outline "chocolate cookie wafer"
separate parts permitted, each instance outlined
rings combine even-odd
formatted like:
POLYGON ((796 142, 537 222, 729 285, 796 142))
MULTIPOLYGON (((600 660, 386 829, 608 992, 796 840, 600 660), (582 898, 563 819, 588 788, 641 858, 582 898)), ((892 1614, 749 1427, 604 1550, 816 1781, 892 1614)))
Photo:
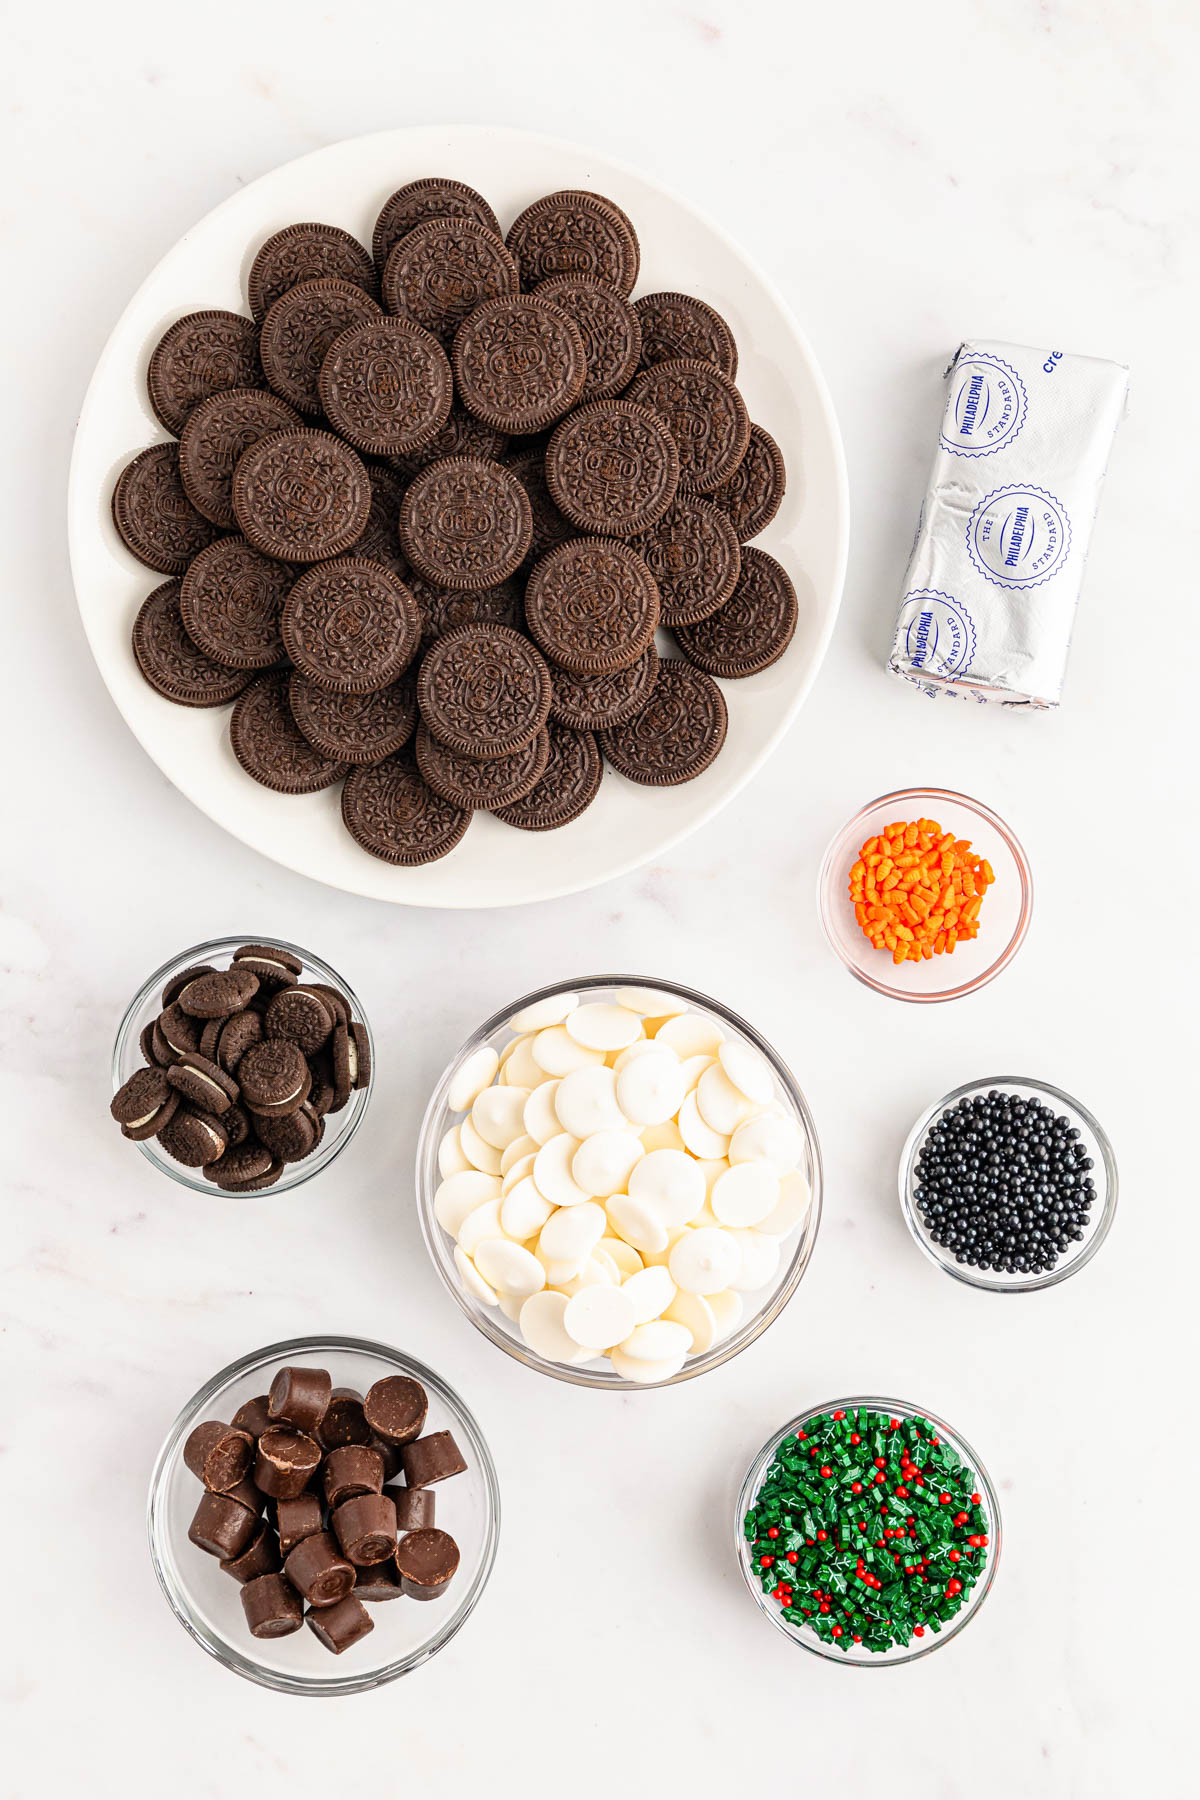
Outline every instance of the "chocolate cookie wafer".
POLYGON ((546 482, 555 504, 580 530, 622 537, 632 536, 653 526, 670 507, 680 482, 680 457, 671 433, 657 412, 620 398, 579 406, 553 432, 545 456, 546 482))
POLYGON ((414 676, 408 675, 378 691, 362 694, 333 692, 318 686, 299 672, 292 673, 287 694, 292 714, 302 733, 315 748, 331 759, 357 766, 376 762, 404 747, 412 735, 417 721, 414 676))
POLYGON ((291 590, 282 612, 281 627, 284 647, 295 666, 317 686, 347 694, 375 692, 394 683, 412 660, 420 637, 420 616, 414 599, 401 581, 380 565, 363 559, 348 557, 325 562, 306 571, 291 590))
POLYGON ((406 751, 352 772, 343 788, 342 813, 344 824, 357 843, 371 855, 400 866, 416 866, 442 858, 459 843, 469 826, 471 813, 438 797, 420 774, 411 752, 406 751))
POLYGON ((251 671, 272 667, 285 655, 280 625, 283 605, 299 571, 262 554, 241 537, 227 537, 210 546, 191 562, 181 584, 180 607, 183 626, 192 642, 214 660, 233 669, 251 671))
POLYGON ((446 422, 434 436, 418 450, 406 455, 397 455, 389 458, 390 466, 409 481, 432 462, 458 456, 482 457, 488 460, 501 460, 506 456, 510 442, 509 437, 478 420, 456 401, 451 406, 446 422))
POLYGON ((770 524, 779 510, 786 489, 786 469, 782 453, 775 441, 763 427, 752 423, 746 453, 730 477, 711 493, 710 498, 728 517, 739 540, 743 543, 756 536, 770 524))
POLYGON ((366 527, 370 513, 371 491, 366 469, 353 449, 328 432, 303 429, 277 432, 255 443, 241 458, 234 472, 233 507, 241 531, 251 544, 268 556, 296 563, 314 562, 338 556, 358 541, 366 527))
POLYGON ((381 456, 414 451, 430 440, 447 421, 453 394, 452 371, 438 339, 410 320, 386 317, 349 329, 335 340, 323 360, 319 380, 320 402, 331 424, 347 441, 365 453, 381 456))
POLYGON ((546 728, 540 730, 525 748, 509 756, 482 761, 456 754, 432 738, 425 726, 421 725, 416 734, 415 751, 418 768, 426 781, 436 794, 455 805, 466 809, 495 811, 524 797, 542 778, 549 756, 549 740, 546 728))
POLYGON ((530 502, 532 518, 532 534, 530 548, 526 560, 527 564, 536 561, 557 545, 576 535, 576 527, 559 511, 552 498, 546 481, 544 445, 530 449, 525 449, 505 457, 505 465, 522 485, 530 502))
POLYGON ((447 345, 467 315, 486 300, 520 292, 520 278, 515 261, 496 233, 472 219, 433 218, 415 227, 396 243, 388 258, 382 278, 383 301, 389 312, 419 324, 447 345))
POLYGON ((453 341, 452 362, 457 393, 469 411, 494 428, 512 435, 525 435, 541 431, 563 417, 579 399, 588 372, 583 338, 568 314, 550 302, 528 293, 489 301, 476 308, 460 326, 453 341))
POLYGON ((580 676, 609 674, 635 664, 652 643, 661 612, 657 587, 644 561, 627 545, 608 539, 578 537, 550 552, 533 570, 526 589, 525 604, 527 627, 541 650, 555 665, 580 676))
POLYGON ((380 317, 380 307, 362 288, 339 278, 326 277, 300 283, 286 291, 271 307, 262 322, 260 351, 264 375, 274 391, 302 413, 319 417, 322 411, 318 381, 323 360, 335 340, 346 330, 380 317))
POLYGON ((180 584, 173 580, 163 584, 144 600, 133 626, 133 649, 140 671, 151 687, 165 698, 184 706, 207 707, 223 705, 235 699, 251 678, 250 672, 229 668, 199 649, 184 629, 180 607, 180 584))
POLYGON ((660 660, 657 683, 648 705, 627 723, 599 734, 599 745, 606 759, 627 779, 646 786, 674 786, 695 778, 710 766, 722 747, 728 726, 725 700, 715 682, 706 674, 679 659, 660 660))
POLYGON ((347 773, 348 764, 321 754, 302 734, 293 719, 287 700, 288 672, 280 670, 257 678, 234 705, 229 737, 235 755, 244 770, 262 785, 284 794, 312 793, 334 784, 347 773))
POLYGON ((517 262, 523 286, 528 289, 558 274, 589 274, 627 297, 636 282, 639 265, 638 243, 626 216, 604 197, 579 190, 562 190, 539 199, 517 216, 505 240, 517 262))
POLYGON ((503 236, 497 217, 483 196, 466 184, 449 178, 429 177, 410 182, 393 193, 381 208, 374 229, 372 247, 375 261, 381 274, 391 251, 401 238, 430 218, 472 219, 499 237, 503 236))
POLYGON ((547 721, 551 690, 550 672, 542 656, 529 639, 509 628, 485 624, 471 624, 455 628, 440 638, 424 656, 418 676, 417 697, 421 716, 433 736, 459 754, 485 760, 511 755, 527 746, 547 721))
POLYGON ((621 293, 590 275, 562 274, 541 283, 533 290, 536 296, 558 305, 575 323, 585 344, 586 378, 580 397, 581 403, 615 397, 627 387, 638 369, 641 355, 641 329, 635 310, 621 293))
POLYGON ((441 636, 458 625, 470 623, 495 623, 523 631, 525 621, 521 589, 516 581, 504 581, 491 588, 473 591, 446 589, 412 575, 406 584, 417 604, 421 617, 421 649, 426 649, 441 636))
POLYGON ((411 483, 401 504, 399 529, 402 550, 414 569, 434 584, 451 589, 483 590, 514 574, 526 556, 532 539, 532 513, 524 487, 507 468, 483 458, 444 459, 422 471, 411 483))
POLYGON ((659 658, 652 642, 642 656, 631 666, 609 674, 578 676, 557 667, 551 669, 552 688, 550 719, 578 731, 592 732, 622 724, 643 710, 649 701, 657 679, 659 658))
POLYGON ((702 300, 679 292, 659 292, 643 296, 634 303, 642 334, 641 363, 646 367, 664 361, 695 359, 711 363, 732 380, 737 375, 738 351, 732 331, 720 314, 702 300))
POLYGON ((253 317, 261 323, 270 307, 282 294, 303 281, 327 277, 347 280, 378 300, 378 277, 370 255, 356 239, 340 228, 320 223, 298 223, 273 234, 260 248, 252 264, 248 279, 248 296, 253 317))
POLYGON ((237 525, 232 498, 233 475, 238 461, 247 449, 267 435, 304 424, 300 414, 280 396, 265 389, 239 389, 217 394, 193 408, 184 426, 179 448, 180 476, 191 503, 210 521, 232 531, 237 525))
POLYGON ((673 627, 692 624, 712 615, 731 597, 737 582, 741 561, 739 545, 730 520, 718 507, 696 496, 682 494, 654 528, 633 540, 633 545, 649 567, 659 589, 662 625, 673 627))
POLYGON ((708 494, 727 480, 743 457, 749 441, 750 425, 744 402, 732 381, 713 365, 696 360, 674 360, 657 363, 642 371, 628 391, 628 398, 659 413, 677 443, 680 459, 680 489, 708 494))
POLYGON ((112 494, 112 517, 117 531, 128 549, 145 566, 161 574, 182 576, 192 558, 220 535, 218 528, 194 508, 180 479, 178 445, 161 442, 141 452, 123 469, 112 494))
POLYGON ((595 798, 601 783, 603 771, 602 759, 594 735, 558 724, 552 717, 547 727, 549 754, 545 769, 538 783, 520 800, 497 809, 497 816, 510 825, 522 830, 541 831, 556 829, 569 823, 582 814, 595 798))
POLYGON ((690 663, 712 675, 724 678, 746 677, 768 668, 784 654, 795 632, 799 609, 794 587, 785 569, 772 557, 750 546, 742 551, 741 574, 733 595, 715 614, 695 624, 677 628, 675 637, 690 663))
POLYGON ((157 417, 168 431, 177 436, 192 409, 213 394, 233 388, 252 388, 262 385, 263 373, 260 363, 258 327, 252 319, 228 311, 215 309, 189 313, 169 327, 151 354, 147 376, 148 398, 157 417))

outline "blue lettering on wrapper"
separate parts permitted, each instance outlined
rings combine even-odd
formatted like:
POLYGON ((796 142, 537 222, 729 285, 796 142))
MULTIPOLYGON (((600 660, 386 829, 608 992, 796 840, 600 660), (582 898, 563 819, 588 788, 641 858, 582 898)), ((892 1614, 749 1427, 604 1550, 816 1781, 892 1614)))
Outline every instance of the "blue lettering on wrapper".
POLYGON ((944 677, 962 672, 970 666, 976 647, 975 629, 970 613, 954 596, 933 590, 915 590, 904 596, 897 626, 897 649, 902 648, 907 669, 930 676, 944 677))
POLYGON ((950 373, 951 388, 941 431, 941 446, 952 454, 967 457, 989 456, 1011 443, 1019 433, 1026 419, 1027 395, 1023 381, 1014 368, 993 353, 966 348, 957 359, 950 373))
POLYGON ((1069 555, 1071 539, 1070 519, 1063 502, 1047 490, 1026 484, 1016 484, 991 491, 973 510, 966 531, 966 543, 974 565, 990 581, 1008 588, 1029 589, 1049 580, 1061 570, 1069 555))

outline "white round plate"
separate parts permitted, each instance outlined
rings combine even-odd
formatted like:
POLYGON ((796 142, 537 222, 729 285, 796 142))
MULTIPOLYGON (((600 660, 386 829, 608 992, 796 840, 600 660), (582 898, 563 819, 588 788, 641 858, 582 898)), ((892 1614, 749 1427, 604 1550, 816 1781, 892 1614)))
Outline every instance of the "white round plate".
POLYGON ((832 404, 811 349, 778 292, 721 230, 638 173, 569 143, 492 126, 409 127, 344 141, 291 162, 238 191, 186 234, 149 275, 124 312, 102 353, 83 406, 72 460, 68 514, 72 567, 83 623, 103 678, 130 728, 167 777, 214 821, 270 858, 307 876, 367 897, 435 907, 501 906, 541 900, 591 887, 656 858, 712 816, 739 791, 781 738, 812 685, 831 635, 842 589, 848 530, 848 496, 843 453, 832 404), (486 195, 504 226, 539 195, 564 187, 598 188, 630 213, 641 241, 642 265, 636 295, 669 288, 693 293, 714 305, 732 326, 739 348, 738 382, 751 413, 781 445, 789 472, 786 499, 773 524, 754 542, 784 563, 796 585, 801 613, 794 641, 776 666, 748 680, 722 683, 729 709, 728 741, 712 766, 693 782, 671 789, 639 788, 608 768, 597 800, 577 821, 559 831, 528 834, 481 813, 450 856, 416 870, 393 867, 362 852, 341 825, 338 790, 287 798, 259 786, 241 770, 228 744, 228 709, 186 709, 163 700, 142 680, 130 648, 130 630, 141 602, 162 580, 126 552, 111 523, 110 500, 116 477, 135 452, 164 436, 145 397, 148 357, 166 327, 185 312, 210 306, 246 312, 245 281, 255 252, 269 233, 301 219, 342 225, 369 246, 377 210, 396 187, 431 173, 462 179, 486 195))

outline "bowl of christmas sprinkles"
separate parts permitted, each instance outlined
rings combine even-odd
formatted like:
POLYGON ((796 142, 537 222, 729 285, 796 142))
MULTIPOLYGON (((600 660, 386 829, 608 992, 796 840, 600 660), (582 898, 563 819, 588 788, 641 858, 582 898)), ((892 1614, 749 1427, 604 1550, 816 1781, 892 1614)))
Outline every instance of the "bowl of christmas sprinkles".
POLYGON ((830 1402, 800 1415, 769 1439, 752 1463, 738 1497, 734 1535, 742 1574, 759 1608, 789 1640, 812 1653, 862 1667, 895 1666, 924 1656, 960 1632, 979 1609, 993 1582, 1002 1543, 998 1499, 986 1470, 966 1441, 935 1415, 889 1398, 857 1397, 830 1402))
POLYGON ((1112 1146, 1097 1120, 1080 1102, 1050 1084, 1024 1077, 992 1077, 963 1085, 927 1108, 912 1128, 900 1158, 899 1199, 910 1231, 926 1257, 960 1281, 991 1292, 1020 1293, 1056 1285, 1089 1263, 1109 1232, 1116 1209, 1119 1180, 1112 1146))
POLYGON ((992 980, 1010 963, 1027 934, 1032 908, 1032 875, 1026 854, 1010 827, 984 804, 952 790, 912 788, 886 794, 866 805, 838 831, 825 853, 818 884, 819 910, 827 939, 851 975, 879 993, 908 1002, 940 1002, 972 993, 992 980))

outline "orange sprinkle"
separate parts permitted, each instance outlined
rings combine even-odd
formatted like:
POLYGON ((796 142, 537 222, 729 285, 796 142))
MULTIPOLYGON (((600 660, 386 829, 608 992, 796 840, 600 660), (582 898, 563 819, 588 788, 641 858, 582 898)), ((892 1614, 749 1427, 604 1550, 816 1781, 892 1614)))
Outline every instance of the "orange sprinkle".
POLYGON ((944 832, 937 821, 925 819, 895 822, 865 842, 849 876, 848 889, 859 927, 876 948, 891 952, 893 963, 917 962, 953 952, 958 942, 978 935, 980 911, 987 889, 996 880, 991 864, 973 853, 970 841, 944 832))

